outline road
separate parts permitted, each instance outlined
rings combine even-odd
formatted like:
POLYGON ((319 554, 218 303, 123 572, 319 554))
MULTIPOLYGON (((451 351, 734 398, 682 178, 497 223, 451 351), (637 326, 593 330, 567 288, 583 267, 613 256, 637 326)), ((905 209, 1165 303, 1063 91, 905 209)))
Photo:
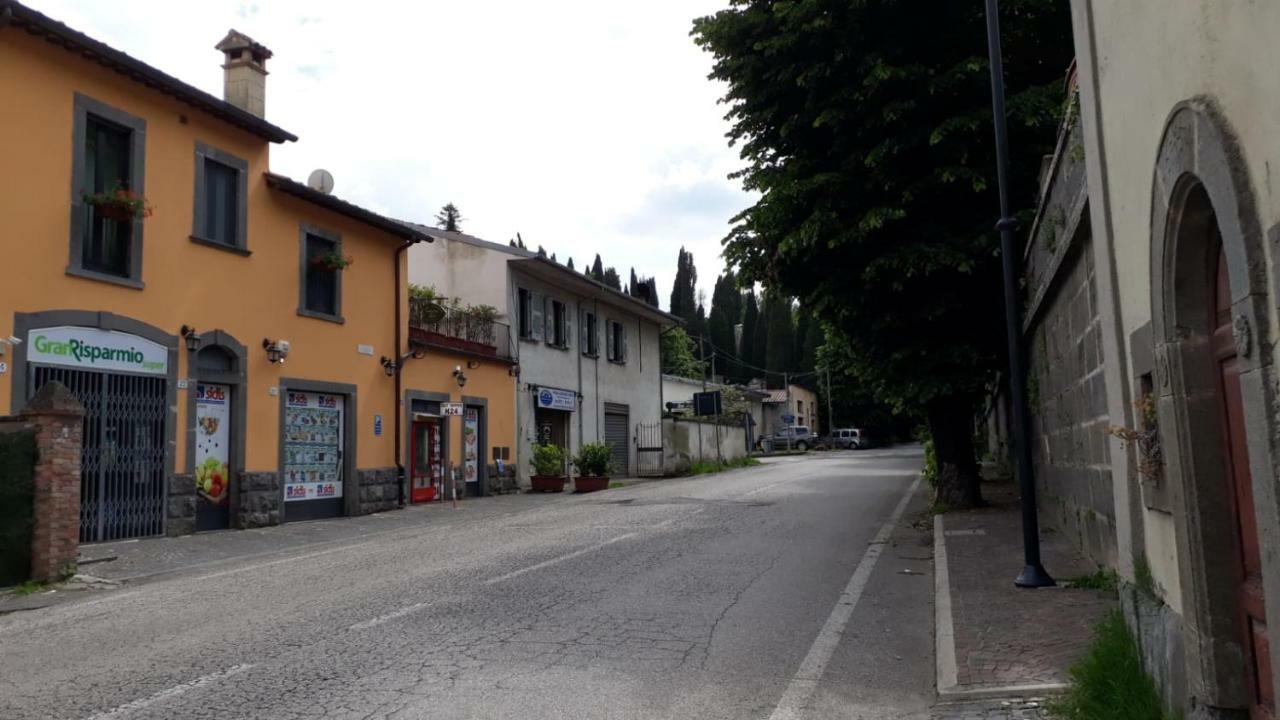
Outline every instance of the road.
POLYGON ((928 718, 934 680, 929 534, 912 526, 927 502, 916 481, 922 458, 915 447, 778 458, 763 466, 717 475, 639 484, 587 496, 524 496, 473 501, 488 509, 468 522, 425 523, 319 551, 299 550, 183 572, 55 607, 0 616, 0 718, 160 719, 165 718, 769 718, 928 718))

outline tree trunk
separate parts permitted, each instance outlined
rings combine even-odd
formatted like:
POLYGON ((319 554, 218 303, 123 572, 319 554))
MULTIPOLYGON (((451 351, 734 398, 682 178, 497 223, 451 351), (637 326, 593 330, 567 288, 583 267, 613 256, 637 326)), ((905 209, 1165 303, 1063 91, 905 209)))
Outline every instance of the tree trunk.
POLYGON ((956 509, 979 507, 984 504, 981 495, 979 470, 973 443, 973 406, 961 400, 949 399, 932 403, 927 410, 927 419, 934 446, 937 463, 937 480, 935 500, 937 504, 956 509))

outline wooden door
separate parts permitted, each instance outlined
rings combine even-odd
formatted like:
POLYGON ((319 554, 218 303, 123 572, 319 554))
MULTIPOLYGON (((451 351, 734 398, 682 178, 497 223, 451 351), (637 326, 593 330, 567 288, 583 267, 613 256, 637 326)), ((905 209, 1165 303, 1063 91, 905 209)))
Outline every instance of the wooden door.
POLYGON ((1224 253, 1219 252, 1215 281, 1215 309, 1212 348, 1217 365, 1225 451, 1224 477, 1230 484, 1232 519, 1237 551, 1233 564, 1236 568, 1238 608, 1245 662, 1245 676, 1252 718, 1269 720, 1274 717, 1274 694, 1271 672, 1259 544, 1245 429, 1236 345, 1232 330, 1230 288, 1224 253))

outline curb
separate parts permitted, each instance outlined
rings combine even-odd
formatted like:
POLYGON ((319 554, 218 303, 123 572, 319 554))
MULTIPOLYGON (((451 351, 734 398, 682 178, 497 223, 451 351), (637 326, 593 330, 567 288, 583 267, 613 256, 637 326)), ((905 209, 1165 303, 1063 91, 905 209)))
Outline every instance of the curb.
POLYGON ((1069 686, 1064 683, 1018 684, 1006 686, 961 688, 958 683, 954 624, 945 537, 944 516, 934 516, 935 632, 936 687, 938 699, 943 700, 1037 698, 1066 691, 1069 686))

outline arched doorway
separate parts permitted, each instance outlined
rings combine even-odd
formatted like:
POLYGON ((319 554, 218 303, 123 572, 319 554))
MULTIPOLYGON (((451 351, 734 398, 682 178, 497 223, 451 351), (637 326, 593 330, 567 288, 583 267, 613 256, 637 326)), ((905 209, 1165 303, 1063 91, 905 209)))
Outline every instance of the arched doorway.
POLYGON ((1267 602, 1275 603, 1277 592, 1267 593, 1265 578, 1280 576, 1277 560, 1260 552, 1260 539, 1279 531, 1275 484, 1274 421, 1267 409, 1274 405, 1275 379, 1268 340, 1271 310, 1261 233, 1241 153, 1228 126, 1206 99, 1179 105, 1167 125, 1156 170, 1152 217, 1152 333, 1155 349, 1159 426, 1175 531, 1188 693, 1195 705, 1212 712, 1271 719, 1275 714, 1267 602))
POLYGON ((188 357, 195 384, 189 390, 188 418, 190 438, 187 455, 187 466, 195 485, 196 499, 195 531, 227 529, 231 527, 239 509, 239 479, 244 469, 245 405, 245 348, 229 334, 216 330, 201 334, 198 349, 188 357))

